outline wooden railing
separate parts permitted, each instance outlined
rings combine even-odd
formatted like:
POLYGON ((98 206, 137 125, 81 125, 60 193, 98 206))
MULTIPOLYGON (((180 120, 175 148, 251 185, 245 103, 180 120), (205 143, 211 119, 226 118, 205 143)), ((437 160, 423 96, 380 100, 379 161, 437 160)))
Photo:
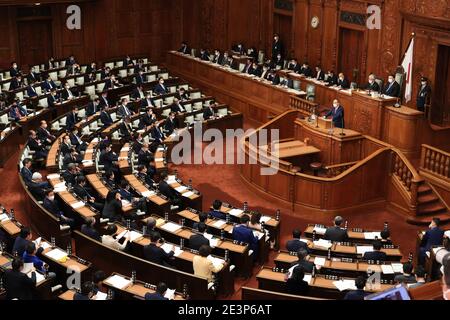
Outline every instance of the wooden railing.
POLYGON ((326 171, 326 176, 330 178, 335 177, 341 174, 352 167, 358 163, 357 161, 353 162, 327 166, 324 168, 326 171))
POLYGON ((318 112, 318 104, 312 102, 295 96, 291 96, 290 99, 290 106, 291 108, 299 111, 304 115, 308 116, 315 112, 318 112))
POLYGON ((443 151, 428 145, 422 145, 421 160, 420 166, 420 170, 430 173, 438 177, 446 180, 450 182, 450 153, 443 151))

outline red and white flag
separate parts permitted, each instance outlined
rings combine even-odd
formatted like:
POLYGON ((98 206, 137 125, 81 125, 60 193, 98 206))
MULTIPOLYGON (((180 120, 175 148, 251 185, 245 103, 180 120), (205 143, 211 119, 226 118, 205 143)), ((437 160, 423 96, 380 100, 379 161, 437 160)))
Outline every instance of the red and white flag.
POLYGON ((412 77, 413 57, 414 53, 414 39, 413 37, 406 52, 403 60, 402 64, 401 64, 405 72, 405 81, 406 85, 405 92, 405 103, 409 102, 412 98, 412 92, 413 88, 412 77))

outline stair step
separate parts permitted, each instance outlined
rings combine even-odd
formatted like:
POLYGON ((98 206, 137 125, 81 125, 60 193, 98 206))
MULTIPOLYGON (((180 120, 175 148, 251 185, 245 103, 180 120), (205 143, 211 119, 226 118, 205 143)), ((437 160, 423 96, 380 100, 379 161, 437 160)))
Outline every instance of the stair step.
POLYGON ((431 203, 433 204, 428 204, 422 207, 419 207, 417 211, 417 215, 419 216, 436 214, 446 212, 447 210, 447 208, 443 205, 440 203, 431 203))
POLYGON ((430 193, 432 192, 432 190, 427 184, 423 184, 418 187, 418 194, 420 195, 430 193))
POLYGON ((440 218, 441 222, 441 226, 445 226, 446 224, 450 224, 450 213, 448 211, 441 213, 428 216, 421 216, 411 217, 407 218, 407 223, 414 225, 423 226, 428 226, 430 223, 432 218, 437 217, 435 218, 440 218))
POLYGON ((423 205, 439 201, 441 200, 433 193, 429 193, 431 194, 427 194, 418 196, 418 203, 419 205, 423 205))

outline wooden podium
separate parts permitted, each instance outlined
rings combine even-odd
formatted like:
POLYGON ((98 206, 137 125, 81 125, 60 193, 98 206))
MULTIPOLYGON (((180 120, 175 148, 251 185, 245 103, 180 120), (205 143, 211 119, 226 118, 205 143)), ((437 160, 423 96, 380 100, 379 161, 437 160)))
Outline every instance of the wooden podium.
POLYGON ((318 127, 322 129, 328 130, 333 128, 333 123, 331 119, 325 119, 322 117, 318 117, 318 127))

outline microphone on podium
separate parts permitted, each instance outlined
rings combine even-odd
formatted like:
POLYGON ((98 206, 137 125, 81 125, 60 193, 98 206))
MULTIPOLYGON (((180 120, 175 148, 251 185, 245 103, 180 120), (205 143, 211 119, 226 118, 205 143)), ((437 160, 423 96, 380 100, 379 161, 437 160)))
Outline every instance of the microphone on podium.
POLYGON ((341 131, 340 136, 346 136, 346 134, 344 132, 344 118, 342 115, 341 120, 341 131))

